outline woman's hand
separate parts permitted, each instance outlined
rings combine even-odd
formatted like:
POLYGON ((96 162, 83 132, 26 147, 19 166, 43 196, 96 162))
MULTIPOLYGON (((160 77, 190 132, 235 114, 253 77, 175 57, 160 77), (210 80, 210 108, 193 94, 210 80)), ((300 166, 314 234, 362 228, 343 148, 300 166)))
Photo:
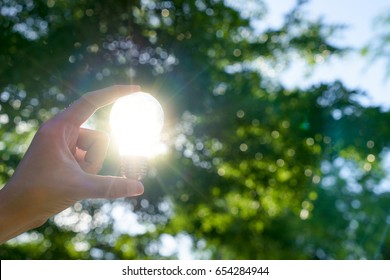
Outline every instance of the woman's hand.
POLYGON ((41 225, 49 218, 67 208, 80 200, 90 198, 106 198, 110 199, 122 197, 129 197, 142 194, 144 189, 142 183, 138 181, 119 177, 96 175, 101 169, 109 141, 108 136, 102 132, 86 129, 80 127, 97 109, 113 102, 120 97, 140 90, 140 86, 114 86, 88 93, 52 119, 44 123, 39 129, 25 155, 9 181, 0 192, 0 244, 23 232, 41 225))

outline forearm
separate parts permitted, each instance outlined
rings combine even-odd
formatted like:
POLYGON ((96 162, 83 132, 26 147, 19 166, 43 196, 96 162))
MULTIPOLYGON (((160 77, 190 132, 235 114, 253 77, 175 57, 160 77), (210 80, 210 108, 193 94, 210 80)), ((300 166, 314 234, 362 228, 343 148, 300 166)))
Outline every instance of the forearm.
POLYGON ((41 225, 45 222, 45 219, 41 217, 34 214, 35 213, 34 209, 30 209, 29 204, 25 201, 24 194, 18 197, 17 198, 18 194, 12 191, 14 188, 8 183, 4 188, 0 190, 0 244, 4 243, 10 239, 19 235, 24 232, 37 227, 41 225))

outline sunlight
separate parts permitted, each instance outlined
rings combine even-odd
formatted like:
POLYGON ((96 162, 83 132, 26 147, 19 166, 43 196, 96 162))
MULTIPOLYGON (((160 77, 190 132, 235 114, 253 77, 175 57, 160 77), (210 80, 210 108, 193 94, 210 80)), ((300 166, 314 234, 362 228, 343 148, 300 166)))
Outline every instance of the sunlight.
POLYGON ((135 235, 143 234, 147 232, 147 226, 143 225, 144 224, 139 223, 137 214, 135 214, 129 206, 127 202, 123 201, 122 202, 116 201, 112 206, 111 210, 111 214, 114 220, 114 228, 115 232, 124 234, 135 235))
POLYGON ((157 148, 160 139, 160 135, 163 125, 164 113, 160 104, 152 95, 141 92, 137 92, 119 99, 114 103, 110 117, 110 124, 119 146, 119 153, 123 156, 131 155, 151 157, 156 155, 161 149, 161 147, 157 148))

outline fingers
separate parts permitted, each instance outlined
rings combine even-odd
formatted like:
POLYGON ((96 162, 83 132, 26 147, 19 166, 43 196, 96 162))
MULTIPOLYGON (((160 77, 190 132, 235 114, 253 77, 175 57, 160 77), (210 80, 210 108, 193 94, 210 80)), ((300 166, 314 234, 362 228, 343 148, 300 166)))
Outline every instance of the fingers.
POLYGON ((95 174, 99 172, 105 158, 109 142, 109 137, 105 133, 84 128, 80 128, 79 135, 76 146, 79 149, 86 152, 82 158, 77 159, 82 169, 87 172, 95 174))
POLYGON ((59 115, 58 117, 65 118, 69 122, 77 126, 81 126, 98 108, 105 106, 113 102, 117 99, 121 97, 141 90, 140 86, 132 85, 117 85, 106 88, 88 93, 86 94, 76 101, 59 115))
MULTIPOLYGON (((76 145, 79 150, 75 155, 82 169, 87 172, 81 175, 81 182, 78 180, 80 187, 77 192, 80 199, 89 198, 100 198, 113 199, 123 197, 130 197, 142 194, 144 190, 143 184, 136 180, 118 177, 93 175, 99 171, 104 160, 109 140, 107 136, 103 133, 91 130, 80 128, 78 138, 76 145)), ((130 85, 118 85, 88 93, 79 99, 56 117, 60 120, 64 120, 65 122, 79 127, 99 108, 109 104, 121 97, 141 90, 140 86, 130 85)))
POLYGON ((143 194, 144 190, 144 186, 140 181, 119 177, 106 176, 102 176, 92 175, 86 174, 85 180, 86 180, 85 184, 86 188, 85 189, 84 198, 95 198, 112 199, 124 197, 131 197, 143 194))

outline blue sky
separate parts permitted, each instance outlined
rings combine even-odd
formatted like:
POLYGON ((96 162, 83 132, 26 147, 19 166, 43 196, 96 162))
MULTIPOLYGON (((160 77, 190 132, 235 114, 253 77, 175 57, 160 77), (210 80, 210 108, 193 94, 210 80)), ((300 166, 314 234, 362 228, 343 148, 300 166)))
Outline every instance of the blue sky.
MULTIPOLYGON (((390 110, 390 77, 386 79, 385 74, 386 70, 384 61, 373 62, 360 56, 357 52, 353 52, 344 57, 332 59, 319 66, 310 77, 305 77, 305 73, 304 66, 298 62, 294 63, 294 67, 285 72, 282 76, 282 81, 289 87, 305 87, 320 81, 333 81, 340 78, 349 88, 365 90, 370 98, 362 100, 365 105, 379 105, 390 110)), ((328 23, 344 24, 348 27, 340 33, 335 39, 337 44, 354 48, 357 50, 361 48, 369 42, 375 37, 375 30, 373 24, 376 17, 387 11, 390 12, 390 1, 378 0, 363 1, 345 0, 311 0, 306 6, 306 11, 305 15, 311 18, 316 18, 321 17, 328 23)), ((275 26, 280 24, 284 14, 295 5, 296 0, 265 0, 269 9, 268 24, 275 26)))

